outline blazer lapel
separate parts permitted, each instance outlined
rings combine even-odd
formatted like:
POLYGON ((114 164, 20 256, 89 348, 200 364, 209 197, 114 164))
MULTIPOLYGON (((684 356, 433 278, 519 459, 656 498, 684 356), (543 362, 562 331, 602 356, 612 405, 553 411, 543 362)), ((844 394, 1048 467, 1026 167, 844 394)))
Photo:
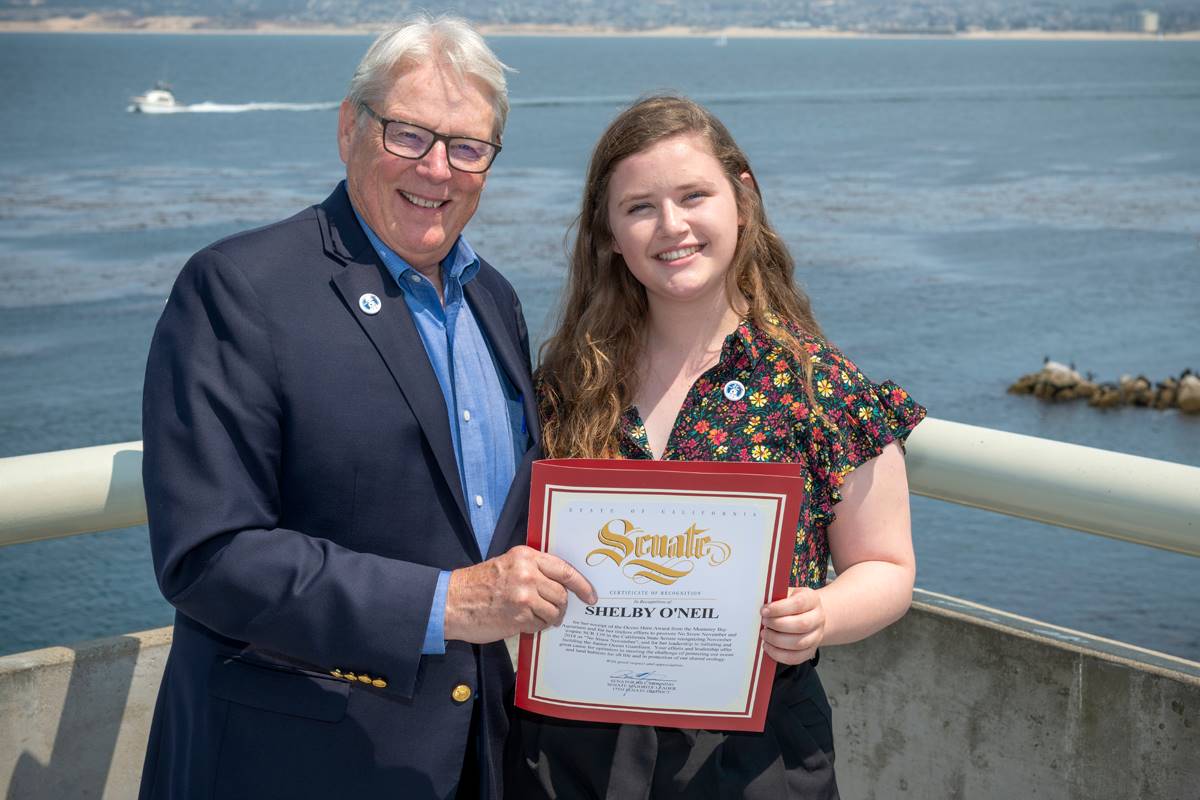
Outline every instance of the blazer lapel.
POLYGON ((328 253, 344 263, 345 267, 333 275, 332 284, 383 360, 427 438, 439 468, 468 527, 468 551, 478 553, 478 544, 470 533, 470 519, 462 489, 446 406, 439 384, 401 291, 384 267, 354 217, 344 190, 341 186, 318 210, 328 253), (360 308, 359 301, 364 294, 374 294, 382 304, 378 313, 367 314, 360 308))

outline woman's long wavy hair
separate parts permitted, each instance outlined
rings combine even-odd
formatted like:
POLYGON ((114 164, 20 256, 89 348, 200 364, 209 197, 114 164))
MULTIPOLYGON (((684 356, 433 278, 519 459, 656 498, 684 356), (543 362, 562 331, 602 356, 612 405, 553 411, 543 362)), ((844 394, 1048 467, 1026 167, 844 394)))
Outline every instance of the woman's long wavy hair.
POLYGON ((544 421, 543 446, 548 457, 614 457, 617 453, 617 434, 621 416, 631 403, 636 389, 637 367, 643 349, 648 306, 645 288, 632 276, 622 256, 614 251, 607 209, 610 180, 619 162, 662 141, 679 135, 701 135, 723 169, 735 193, 741 225, 726 288, 731 301, 737 292, 749 306, 747 317, 793 353, 804 372, 803 381, 811 402, 811 364, 796 335, 821 335, 808 298, 793 282, 794 263, 785 245, 767 221, 757 180, 747 186, 739 176, 752 172, 747 158, 723 124, 709 111, 686 97, 653 96, 640 100, 617 116, 595 145, 588 170, 557 330, 541 347, 538 372, 544 421))

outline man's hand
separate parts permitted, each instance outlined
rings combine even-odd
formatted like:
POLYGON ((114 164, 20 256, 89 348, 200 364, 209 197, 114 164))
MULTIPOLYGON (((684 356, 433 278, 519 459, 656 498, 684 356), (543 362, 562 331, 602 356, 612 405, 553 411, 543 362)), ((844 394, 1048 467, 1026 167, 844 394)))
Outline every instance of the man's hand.
POLYGON ((444 638, 477 643, 493 642, 521 632, 532 633, 560 623, 566 610, 569 589, 587 604, 594 604, 597 599, 594 588, 573 566, 559 558, 524 546, 519 546, 498 557, 452 572, 448 589, 444 628, 444 638))
POLYGON ((785 664, 798 664, 811 659, 825 637, 826 617, 820 594, 811 588, 799 588, 791 587, 788 597, 764 606, 761 611, 763 626, 761 633, 765 651, 776 661, 785 664))

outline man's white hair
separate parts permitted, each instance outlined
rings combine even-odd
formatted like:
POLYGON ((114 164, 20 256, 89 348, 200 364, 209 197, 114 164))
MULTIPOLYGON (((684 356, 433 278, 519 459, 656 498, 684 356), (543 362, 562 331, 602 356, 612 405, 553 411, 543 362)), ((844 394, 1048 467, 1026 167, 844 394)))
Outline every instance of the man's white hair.
POLYGON ((413 64, 432 62, 447 65, 459 79, 470 77, 480 80, 489 90, 494 114, 493 134, 498 140, 503 131, 509 108, 505 72, 513 70, 498 59, 481 36, 468 22, 456 16, 442 15, 434 17, 422 12, 380 35, 371 46, 357 67, 350 83, 346 99, 355 107, 359 124, 364 124, 367 117, 359 103, 373 104, 383 99, 391 89, 400 71, 413 64))

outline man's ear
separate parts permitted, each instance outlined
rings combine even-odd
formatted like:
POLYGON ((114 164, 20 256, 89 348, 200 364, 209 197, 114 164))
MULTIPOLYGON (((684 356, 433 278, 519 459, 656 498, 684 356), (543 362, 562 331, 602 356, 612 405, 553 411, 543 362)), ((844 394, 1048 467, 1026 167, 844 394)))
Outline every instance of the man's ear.
POLYGON ((348 99, 342 101, 339 109, 337 138, 340 158, 344 163, 348 163, 351 144, 357 128, 357 111, 348 99))

